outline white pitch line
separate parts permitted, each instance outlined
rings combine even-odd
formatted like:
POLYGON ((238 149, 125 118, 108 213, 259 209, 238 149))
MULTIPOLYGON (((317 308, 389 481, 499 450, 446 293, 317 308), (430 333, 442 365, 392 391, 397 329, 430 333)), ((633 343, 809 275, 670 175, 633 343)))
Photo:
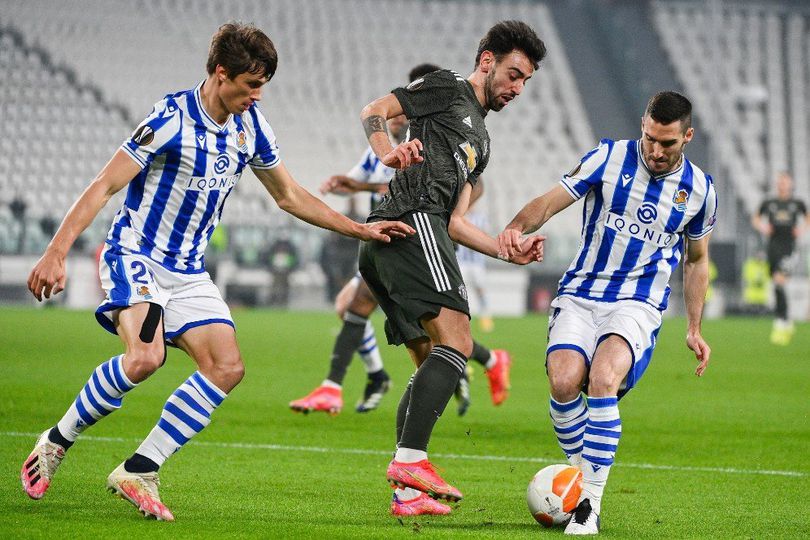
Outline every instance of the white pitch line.
MULTIPOLYGON (((304 452, 383 456, 390 457, 391 451, 349 448, 331 448, 312 446, 288 445, 253 443, 192 441, 187 444, 211 447, 257 450, 294 451, 304 452)), ((773 470, 743 469, 720 467, 704 467, 682 466, 619 462, 615 466, 640 469, 736 474, 779 476, 803 478, 809 475, 806 473, 793 471, 773 470)), ((447 459, 533 463, 560 463, 561 459, 509 456, 438 453, 431 453, 433 457, 447 459)), ((101 442, 130 443, 140 443, 141 439, 129 438, 89 436, 82 436, 82 440, 101 442)), ((36 439, 41 433, 9 432, 0 432, 0 437, 22 437, 36 439)))

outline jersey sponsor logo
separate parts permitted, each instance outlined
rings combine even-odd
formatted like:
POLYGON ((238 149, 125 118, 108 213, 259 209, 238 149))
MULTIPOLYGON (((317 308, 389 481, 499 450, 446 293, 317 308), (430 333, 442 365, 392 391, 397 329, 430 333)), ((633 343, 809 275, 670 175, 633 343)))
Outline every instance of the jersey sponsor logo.
POLYGON ((462 150, 466 156, 466 166, 469 171, 473 171, 476 166, 478 157, 477 152, 473 146, 468 142, 466 141, 458 146, 462 149, 462 150))
POLYGON ((677 190, 673 197, 673 202, 677 210, 681 212, 685 212, 687 207, 689 194, 685 189, 677 190))
POLYGON ((144 146, 149 145, 153 141, 154 137, 154 130, 147 124, 145 124, 140 127, 133 133, 132 138, 133 142, 139 146, 144 146))
POLYGON ((654 244, 660 248, 668 247, 672 245, 677 237, 675 234, 664 231, 657 230, 642 223, 641 224, 630 218, 610 212, 606 214, 605 226, 619 233, 628 235, 648 243, 654 244))
POLYGON ((471 118, 472 117, 468 116, 461 121, 470 128, 472 128, 472 123, 471 118))
POLYGON ((240 175, 236 174, 232 175, 219 177, 190 177, 185 187, 186 190, 197 191, 204 191, 227 190, 231 189, 236 183, 240 175))
POLYGON ((638 208, 636 213, 638 220, 647 225, 648 225, 654 222, 657 218, 658 212, 656 207, 653 203, 645 202, 638 208))
POLYGON ((228 168, 230 164, 230 160, 229 156, 225 154, 219 155, 214 164, 214 171, 218 174, 223 174, 228 168))

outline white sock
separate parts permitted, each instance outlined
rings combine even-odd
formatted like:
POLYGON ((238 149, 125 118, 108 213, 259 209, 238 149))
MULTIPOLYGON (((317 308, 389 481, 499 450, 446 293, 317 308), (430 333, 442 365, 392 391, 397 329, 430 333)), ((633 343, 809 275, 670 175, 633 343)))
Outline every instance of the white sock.
POLYGON ((378 345, 376 340, 375 331, 372 322, 368 320, 365 327, 363 339, 358 351, 367 373, 374 373, 384 368, 383 363, 378 345))
POLYGON ((335 382, 328 379, 324 379, 321 384, 321 386, 332 388, 334 388, 339 390, 343 389, 341 385, 335 382))
POLYGON ((150 459, 160 467, 167 458, 177 451, 195 435, 201 431, 209 424, 212 412, 220 405, 227 395, 197 371, 182 384, 178 388, 169 398, 164 406, 159 421, 139 447, 136 452, 150 459))
POLYGON ((594 511, 599 514, 601 510, 601 500, 611 467, 614 462, 616 452, 622 430, 617 397, 588 397, 588 418, 584 435, 582 456, 583 490, 579 500, 588 498, 594 511))
POLYGON ((427 453, 424 451, 400 447, 396 449, 395 460, 402 463, 413 463, 427 459, 427 453))
POLYGON ((588 410, 581 394, 570 402, 562 403, 550 398, 550 414, 559 445, 572 465, 578 466, 581 457, 583 445, 583 438, 588 417, 588 410))
POLYGON ((127 378, 122 365, 124 355, 118 355, 103 363, 98 366, 57 425, 59 432, 69 441, 75 441, 79 434, 105 416, 120 408, 123 395, 137 385, 127 378))
POLYGON ((488 360, 485 365, 485 369, 488 370, 492 369, 495 365, 497 360, 492 350, 490 350, 490 356, 488 360))

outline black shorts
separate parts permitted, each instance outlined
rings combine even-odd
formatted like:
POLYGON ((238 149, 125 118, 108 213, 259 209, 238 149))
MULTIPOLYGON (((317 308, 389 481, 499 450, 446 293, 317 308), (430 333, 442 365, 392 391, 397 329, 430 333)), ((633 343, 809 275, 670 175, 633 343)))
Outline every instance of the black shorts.
POLYGON ((771 243, 767 249, 767 260, 769 267, 771 276, 777 272, 789 275, 795 266, 796 260, 794 246, 776 243, 771 243))
POLYGON ((402 239, 393 239, 390 243, 376 242, 366 242, 361 247, 359 261, 360 272, 377 299, 387 318, 385 325, 386 335, 390 344, 398 345, 427 335, 419 322, 426 316, 437 315, 443 306, 470 315, 466 289, 457 261, 453 243, 448 234, 447 225, 441 216, 414 211, 398 218, 416 229, 415 235, 402 239))

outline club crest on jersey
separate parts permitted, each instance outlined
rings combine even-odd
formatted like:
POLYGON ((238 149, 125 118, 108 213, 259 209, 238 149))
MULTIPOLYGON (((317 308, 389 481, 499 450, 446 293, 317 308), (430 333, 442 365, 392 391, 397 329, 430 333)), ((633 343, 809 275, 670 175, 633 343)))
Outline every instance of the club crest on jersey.
POLYGON ((466 156, 466 165, 468 170, 473 171, 477 163, 478 156, 475 149, 469 142, 465 141, 465 142, 459 145, 459 146, 464 152, 466 156))
POLYGON ((247 148, 245 132, 240 130, 237 135, 237 145, 240 151, 247 154, 248 148, 247 148))
POLYGON ((684 189, 680 189, 674 194, 673 198, 673 202, 677 210, 681 212, 685 212, 687 207, 688 201, 688 192, 684 189))
POLYGON ((148 300, 148 299, 152 299, 152 296, 148 287, 146 286, 141 286, 137 288, 137 294, 143 297, 148 300))
POLYGON ((154 137, 154 131, 148 124, 144 124, 135 131, 132 136, 132 141, 139 146, 144 146, 148 145, 153 141, 154 137))
POLYGON ((458 288, 458 292, 462 299, 466 301, 468 300, 468 295, 466 287, 464 284, 460 284, 458 288))

